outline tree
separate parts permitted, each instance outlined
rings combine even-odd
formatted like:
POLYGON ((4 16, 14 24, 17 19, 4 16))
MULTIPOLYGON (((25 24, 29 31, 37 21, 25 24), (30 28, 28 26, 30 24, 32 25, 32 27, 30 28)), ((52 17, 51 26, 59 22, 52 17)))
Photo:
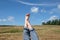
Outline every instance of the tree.
POLYGON ((60 25, 60 19, 57 19, 53 20, 52 21, 50 20, 45 23, 46 22, 41 23, 44 25, 60 25))
POLYGON ((41 23, 44 25, 46 25, 46 23, 44 22, 41 23))

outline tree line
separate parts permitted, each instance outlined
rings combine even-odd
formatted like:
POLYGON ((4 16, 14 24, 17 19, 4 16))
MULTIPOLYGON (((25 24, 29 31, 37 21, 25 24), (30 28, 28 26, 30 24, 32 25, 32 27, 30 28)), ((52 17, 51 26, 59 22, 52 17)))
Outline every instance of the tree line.
POLYGON ((60 19, 56 19, 54 20, 50 20, 46 22, 42 22, 43 25, 60 25, 60 19))

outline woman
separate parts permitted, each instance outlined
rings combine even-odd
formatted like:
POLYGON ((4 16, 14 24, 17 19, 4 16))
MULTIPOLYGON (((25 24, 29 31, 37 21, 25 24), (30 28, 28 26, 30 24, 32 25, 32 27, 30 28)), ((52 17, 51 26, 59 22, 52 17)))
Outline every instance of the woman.
POLYGON ((37 34, 36 33, 34 29, 34 27, 33 29, 29 21, 30 14, 26 14, 25 19, 25 24, 24 29, 23 40, 38 40, 37 34))

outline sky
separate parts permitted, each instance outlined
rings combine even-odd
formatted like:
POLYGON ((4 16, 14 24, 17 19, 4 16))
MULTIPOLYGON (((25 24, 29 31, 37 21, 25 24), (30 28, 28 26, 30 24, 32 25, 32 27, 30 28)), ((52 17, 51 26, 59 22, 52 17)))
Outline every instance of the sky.
POLYGON ((43 21, 44 22, 45 22, 49 20, 59 19, 60 17, 60 0, 0 0, 0 25, 24 25, 25 15, 28 13, 30 13, 30 19, 29 19, 31 24, 34 25, 41 25, 43 21))

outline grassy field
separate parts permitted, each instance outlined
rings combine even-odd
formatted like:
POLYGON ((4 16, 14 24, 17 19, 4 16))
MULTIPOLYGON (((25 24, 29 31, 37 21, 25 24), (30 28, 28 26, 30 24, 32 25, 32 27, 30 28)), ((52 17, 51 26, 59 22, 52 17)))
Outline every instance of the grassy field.
MULTIPOLYGON (((60 26, 56 25, 45 25, 41 26, 34 26, 34 28, 35 28, 37 33, 39 37, 39 40, 60 40, 60 26)), ((23 27, 0 27, 0 40, 23 40, 23 27)))

